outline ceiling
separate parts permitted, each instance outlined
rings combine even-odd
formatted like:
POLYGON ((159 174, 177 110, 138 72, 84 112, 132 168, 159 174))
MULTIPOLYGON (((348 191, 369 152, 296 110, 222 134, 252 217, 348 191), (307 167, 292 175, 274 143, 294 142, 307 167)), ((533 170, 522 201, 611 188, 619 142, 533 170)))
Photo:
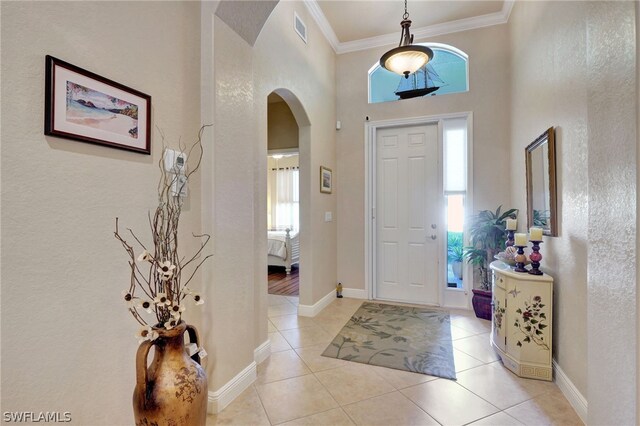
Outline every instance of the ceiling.
MULTIPOLYGON (((338 54, 375 47, 398 44, 400 36, 400 24, 404 10, 404 0, 305 0, 305 4, 327 39, 338 54)), ((450 33, 506 23, 515 0, 486 1, 482 0, 408 0, 407 8, 412 25, 411 31, 416 41, 430 37, 450 33)))
MULTIPOLYGON (((341 43, 393 33, 397 33, 397 37, 399 42, 400 24, 404 10, 404 0, 361 1, 347 0, 318 0, 318 4, 341 43)), ((412 24, 412 29, 430 26, 500 12, 503 7, 504 1, 449 1, 409 0, 407 6, 412 24)))

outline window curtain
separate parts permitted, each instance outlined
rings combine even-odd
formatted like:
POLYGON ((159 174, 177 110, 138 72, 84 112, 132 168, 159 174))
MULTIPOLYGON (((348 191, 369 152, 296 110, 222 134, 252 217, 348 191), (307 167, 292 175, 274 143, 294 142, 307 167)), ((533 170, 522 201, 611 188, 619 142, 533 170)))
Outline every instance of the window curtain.
POLYGON ((294 230, 299 230, 299 169, 296 167, 286 167, 284 168, 274 168, 269 170, 269 191, 270 195, 268 205, 269 209, 268 220, 269 229, 284 229, 288 228, 294 230))

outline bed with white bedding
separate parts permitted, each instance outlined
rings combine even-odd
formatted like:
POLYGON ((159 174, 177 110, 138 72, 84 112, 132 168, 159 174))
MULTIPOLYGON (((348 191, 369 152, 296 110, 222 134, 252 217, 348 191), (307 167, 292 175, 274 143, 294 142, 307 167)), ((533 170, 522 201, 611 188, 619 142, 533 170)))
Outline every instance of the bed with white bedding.
POLYGON ((299 247, 299 232, 288 229, 284 230, 268 230, 268 266, 285 266, 287 276, 291 271, 291 265, 295 264, 299 264, 299 256, 300 252, 299 247))

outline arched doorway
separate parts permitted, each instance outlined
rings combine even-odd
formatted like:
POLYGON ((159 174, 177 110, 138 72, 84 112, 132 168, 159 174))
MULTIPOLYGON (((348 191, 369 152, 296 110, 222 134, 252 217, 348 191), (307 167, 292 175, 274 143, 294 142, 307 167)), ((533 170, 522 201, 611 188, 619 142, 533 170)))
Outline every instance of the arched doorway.
POLYGON ((299 99, 288 89, 276 89, 267 96, 267 210, 268 250, 269 294, 296 296, 306 300, 310 281, 304 278, 309 275, 307 265, 311 264, 308 254, 307 237, 308 233, 310 196, 308 192, 310 178, 309 173, 310 140, 309 119, 299 99))

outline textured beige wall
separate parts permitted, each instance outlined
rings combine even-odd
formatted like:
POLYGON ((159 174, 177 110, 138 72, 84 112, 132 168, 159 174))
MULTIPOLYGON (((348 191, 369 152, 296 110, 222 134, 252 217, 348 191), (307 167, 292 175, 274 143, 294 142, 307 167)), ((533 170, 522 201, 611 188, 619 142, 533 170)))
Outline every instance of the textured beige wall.
POLYGON ((470 92, 375 104, 367 104, 368 91, 367 72, 387 49, 381 48, 339 55, 337 62, 338 85, 337 96, 338 120, 342 121, 342 128, 338 133, 337 145, 338 171, 338 278, 345 287, 364 289, 364 223, 365 168, 364 161, 364 123, 367 115, 372 121, 470 111, 474 112, 473 147, 474 210, 494 208, 501 204, 509 206, 509 84, 508 36, 506 24, 482 29, 440 36, 431 41, 452 45, 469 54, 470 92))
MULTIPOLYGON (((319 165, 335 169, 336 148, 335 135, 335 105, 336 91, 335 54, 323 36, 302 2, 280 2, 267 21, 254 46, 254 99, 258 128, 257 157, 261 163, 257 165, 256 209, 258 229, 266 229, 266 163, 267 137, 267 95, 277 89, 287 89, 295 96, 309 121, 306 126, 298 120, 300 141, 301 256, 301 274, 300 303, 311 305, 334 289, 336 282, 336 191, 331 195, 319 193, 319 165), (308 44, 304 43, 294 31, 292 26, 294 10, 303 20, 308 27, 308 44), (324 211, 333 211, 334 222, 324 222, 324 211)), ((256 255, 259 261, 258 273, 266 289, 266 233, 256 231, 259 239, 256 255)), ((298 118, 295 108, 291 105, 294 115, 298 118)))
POLYGON ((268 150, 288 149, 297 148, 299 136, 298 125, 288 105, 284 102, 268 103, 268 150))
POLYGON ((638 353, 635 318, 638 314, 635 264, 637 253, 631 249, 636 239, 635 217, 637 197, 636 176, 637 130, 635 125, 637 84, 636 79, 636 57, 638 50, 634 35, 636 26, 633 2, 586 2, 587 15, 587 86, 588 112, 589 224, 587 323, 588 331, 588 366, 589 424, 637 424, 635 401, 638 390, 635 376, 619 366, 633 365, 638 353), (617 82, 609 88, 608 81, 617 82))
MULTIPOLYGON (((640 146, 640 55, 636 54, 636 130, 637 146, 640 146)), ((637 231, 640 227, 640 204, 636 199, 636 254, 640 249, 640 235, 637 231)), ((640 3, 636 1, 635 6, 636 34, 636 46, 640 47, 640 31, 638 27, 640 24, 640 3)), ((637 353, 640 353, 640 315, 636 314, 636 333, 637 353)), ((636 150, 636 191, 640 184, 640 173, 637 172, 640 167, 640 150, 636 150)), ((636 289, 640 289, 640 256, 636 256, 636 289)), ((636 383, 640 383, 640 356, 636 356, 636 383)), ((636 399, 636 418, 640 420, 640 392, 637 392, 636 399)), ((636 291, 636 308, 640 307, 640 291, 636 291)))
POLYGON ((586 75, 586 12, 583 4, 575 2, 542 3, 525 2, 515 5, 509 22, 512 60, 511 71, 511 175, 513 204, 524 212, 518 226, 520 232, 526 232, 526 191, 524 169, 525 147, 549 127, 556 126, 556 151, 559 237, 552 238, 546 237, 542 246, 543 266, 554 278, 554 357, 582 394, 587 396, 587 301, 587 276, 588 176, 588 147, 586 75))
POLYGON ((335 222, 324 224, 322 211, 335 210, 335 194, 328 196, 319 194, 319 164, 335 166, 335 131, 331 125, 335 119, 335 63, 333 52, 300 2, 279 2, 252 47, 224 22, 212 14, 213 8, 203 4, 202 31, 203 73, 215 81, 214 90, 207 90, 203 108, 210 112, 214 124, 213 151, 205 163, 206 189, 203 193, 203 227, 211 230, 215 241, 215 260, 203 273, 205 282, 209 282, 213 309, 204 313, 203 322, 211 358, 208 368, 210 390, 216 391, 252 363, 255 349, 267 340, 267 145, 268 132, 267 111, 267 96, 274 91, 285 97, 288 92, 296 95, 297 103, 289 104, 299 126, 301 181, 301 228, 301 303, 312 304, 332 290, 335 282, 335 222), (305 45, 292 28, 294 10, 306 21, 309 32, 309 44, 305 45), (208 47, 213 34, 213 49, 208 47))
MULTIPOLYGON (((43 135, 44 60, 46 53, 152 95, 152 123, 162 129, 171 142, 193 140, 199 127, 199 5, 187 2, 136 3, 78 2, 2 2, 2 100, 2 177, 2 355, 2 411, 70 411, 74 424, 128 424, 132 423, 131 398, 135 382, 136 322, 129 316, 119 294, 129 283, 127 256, 113 236, 114 218, 119 215, 122 227, 132 227, 145 242, 149 240, 147 212, 156 207, 156 191, 161 144, 156 129, 152 131, 152 156, 144 155, 43 135)), ((189 233, 200 230, 199 181, 193 180, 181 223, 185 250, 194 249, 189 233)))
POLYGON ((522 2, 515 5, 510 21, 512 63, 511 98, 512 114, 511 141, 512 199, 517 207, 525 209, 525 185, 520 172, 524 164, 524 147, 550 126, 556 126, 559 237, 543 238, 543 266, 554 278, 554 358, 582 395, 588 398, 590 424, 637 424, 635 417, 636 377, 620 369, 619 365, 631 365, 637 353, 636 324, 635 254, 627 249, 636 238, 636 93, 636 46, 634 36, 634 4, 629 2, 522 2))
POLYGON ((212 210, 203 217, 203 222, 208 224, 214 237, 214 256, 212 264, 204 271, 204 280, 211 284, 210 290, 213 307, 203 319, 211 356, 208 368, 210 390, 216 391, 253 362, 253 351, 257 347, 256 334, 253 266, 255 261, 253 250, 255 239, 253 228, 253 142, 255 138, 255 122, 249 118, 253 112, 251 47, 219 18, 213 16, 215 110, 213 120, 213 150, 207 164, 211 172, 211 201, 203 194, 203 203, 211 204, 212 210))

